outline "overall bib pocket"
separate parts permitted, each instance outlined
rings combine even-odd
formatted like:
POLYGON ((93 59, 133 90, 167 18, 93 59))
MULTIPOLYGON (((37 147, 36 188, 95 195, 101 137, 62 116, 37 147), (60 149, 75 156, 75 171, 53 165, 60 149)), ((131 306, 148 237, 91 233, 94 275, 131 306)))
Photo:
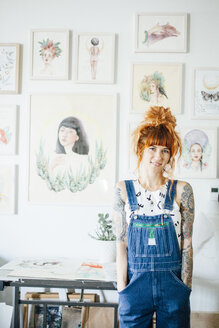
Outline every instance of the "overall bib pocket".
POLYGON ((173 243, 170 229, 169 222, 161 224, 159 223, 147 223, 135 221, 129 234, 128 237, 130 240, 131 250, 133 257, 157 257, 170 256, 173 251, 173 243))

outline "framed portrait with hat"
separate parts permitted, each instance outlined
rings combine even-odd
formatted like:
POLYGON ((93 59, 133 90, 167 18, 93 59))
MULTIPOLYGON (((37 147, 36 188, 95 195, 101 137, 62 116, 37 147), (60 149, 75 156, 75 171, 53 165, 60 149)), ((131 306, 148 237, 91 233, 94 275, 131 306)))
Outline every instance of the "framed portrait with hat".
POLYGON ((217 174, 217 128, 195 127, 188 127, 181 130, 182 150, 182 155, 180 159, 179 164, 178 171, 180 178, 184 177, 193 178, 216 178, 217 174))
POLYGON ((215 68, 205 68, 196 68, 194 74, 194 92, 193 96, 194 98, 194 104, 193 119, 219 119, 219 67, 215 68))

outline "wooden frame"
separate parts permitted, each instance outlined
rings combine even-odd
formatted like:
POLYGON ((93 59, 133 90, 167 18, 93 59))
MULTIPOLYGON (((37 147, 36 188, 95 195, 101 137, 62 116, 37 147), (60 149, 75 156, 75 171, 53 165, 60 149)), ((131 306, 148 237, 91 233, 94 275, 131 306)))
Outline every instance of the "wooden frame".
POLYGON ((135 42, 134 46, 135 52, 187 52, 187 13, 138 13, 135 16, 135 42))
POLYGON ((19 93, 19 75, 20 53, 20 44, 16 43, 1 43, 0 46, 0 56, 1 60, 0 65, 0 73, 1 77, 0 82, 0 94, 15 94, 19 93))
POLYGON ((48 80, 52 79, 59 80, 67 80, 69 76, 69 30, 60 29, 54 30, 56 29, 33 29, 30 33, 30 78, 37 80, 48 80))

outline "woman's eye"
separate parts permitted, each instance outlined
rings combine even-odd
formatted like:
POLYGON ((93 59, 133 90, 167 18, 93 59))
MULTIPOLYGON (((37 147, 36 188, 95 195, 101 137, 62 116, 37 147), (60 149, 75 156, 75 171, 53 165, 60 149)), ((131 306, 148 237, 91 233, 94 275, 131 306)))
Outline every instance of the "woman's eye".
POLYGON ((169 155, 169 150, 168 149, 164 149, 164 153, 168 153, 169 155))

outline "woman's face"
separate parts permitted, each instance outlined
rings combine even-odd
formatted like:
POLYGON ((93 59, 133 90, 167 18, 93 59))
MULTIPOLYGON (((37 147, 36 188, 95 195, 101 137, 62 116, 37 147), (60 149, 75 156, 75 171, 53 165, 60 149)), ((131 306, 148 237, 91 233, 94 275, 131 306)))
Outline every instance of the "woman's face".
POLYGON ((70 146, 70 144, 73 148, 75 142, 79 140, 79 138, 75 129, 63 126, 61 126, 59 130, 58 136, 59 138, 60 143, 63 147, 70 146))
POLYGON ((193 144, 190 149, 190 153, 192 161, 200 162, 199 161, 201 160, 203 151, 202 152, 202 147, 198 144, 193 144))
POLYGON ((170 150, 166 147, 157 145, 153 145, 151 146, 146 148, 144 151, 141 164, 145 165, 146 168, 156 170, 154 171, 159 172, 163 171, 167 163, 169 162, 170 158, 170 150))
POLYGON ((53 59, 53 55, 51 51, 47 49, 48 50, 44 50, 43 55, 43 60, 45 64, 47 64, 51 63, 53 59))
POLYGON ((150 93, 153 94, 155 93, 157 88, 156 89, 156 84, 153 80, 150 84, 150 93))

